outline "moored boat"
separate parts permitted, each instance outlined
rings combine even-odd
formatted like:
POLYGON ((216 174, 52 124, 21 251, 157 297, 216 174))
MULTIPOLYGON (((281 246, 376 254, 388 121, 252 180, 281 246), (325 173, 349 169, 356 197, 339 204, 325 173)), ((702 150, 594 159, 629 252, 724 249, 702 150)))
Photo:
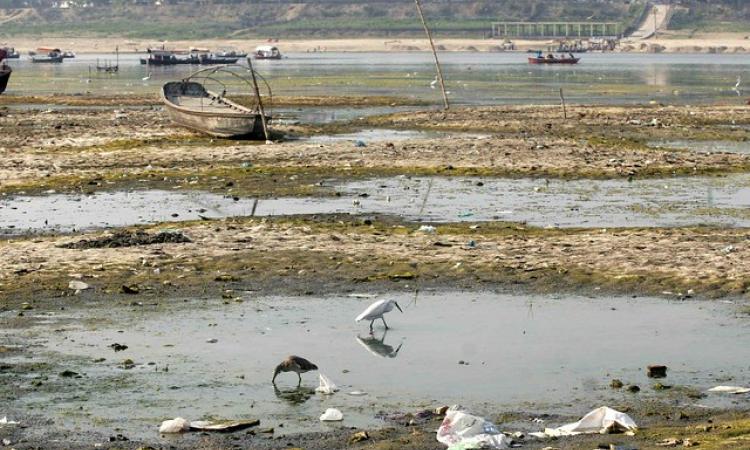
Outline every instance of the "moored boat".
POLYGON ((259 102, 256 108, 249 108, 233 102, 225 98, 223 93, 219 95, 205 88, 204 84, 200 83, 195 79, 216 80, 216 73, 229 70, 223 67, 199 70, 183 81, 175 81, 164 84, 161 91, 162 100, 171 120, 178 125, 217 137, 228 138, 265 139, 264 125, 269 119, 262 116, 259 102))
POLYGON ((265 46, 258 46, 253 54, 253 58, 258 59, 281 59, 282 55, 277 47, 273 46, 263 45, 265 46))
POLYGON ((573 64, 577 64, 580 60, 580 58, 575 57, 571 54, 566 57, 557 57, 552 54, 548 54, 547 56, 542 56, 541 52, 537 52, 537 55, 534 57, 529 57, 527 61, 531 64, 566 64, 570 65, 573 64))
POLYGON ((2 94, 6 89, 12 70, 5 62, 8 52, 4 49, 0 48, 0 94, 2 94))
POLYGON ((56 48, 52 48, 42 47, 43 48, 38 48, 36 52, 29 52, 33 54, 32 55, 31 59, 33 63, 62 63, 64 58, 62 53, 60 49, 56 48))
POLYGON ((15 48, 11 47, 7 47, 3 48, 0 48, 0 49, 4 49, 6 53, 5 59, 19 59, 20 57, 20 52, 18 52, 15 48))

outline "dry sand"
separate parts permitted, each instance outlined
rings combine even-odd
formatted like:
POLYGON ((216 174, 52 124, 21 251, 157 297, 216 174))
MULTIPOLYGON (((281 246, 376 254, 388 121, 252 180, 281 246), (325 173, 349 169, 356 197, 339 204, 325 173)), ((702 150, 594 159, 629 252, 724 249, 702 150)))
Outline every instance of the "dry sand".
MULTIPOLYGON (((142 52, 149 47, 156 48, 164 45, 168 48, 186 49, 192 47, 216 49, 223 47, 233 47, 249 51, 260 45, 269 44, 268 40, 258 39, 227 39, 181 40, 162 42, 150 39, 129 39, 112 37, 92 38, 78 38, 46 36, 42 39, 25 37, 17 38, 8 43, 23 52, 42 46, 55 46, 83 53, 113 52, 115 47, 119 47, 122 52, 142 52)), ((295 52, 332 51, 341 52, 407 51, 429 51, 428 42, 422 38, 351 38, 347 39, 284 39, 274 40, 271 44, 278 46, 282 52, 290 53, 295 52)), ((634 48, 630 51, 649 51, 648 47, 653 44, 665 47, 665 52, 709 52, 711 48, 718 49, 725 47, 721 52, 750 51, 750 41, 746 33, 714 33, 712 34, 697 34, 690 38, 675 34, 662 34, 656 38, 640 41, 623 40, 623 46, 631 44, 634 48), (647 48, 640 48, 645 43, 647 48)), ((446 51, 497 51, 503 41, 498 39, 440 38, 436 37, 436 44, 446 51)), ((555 40, 514 40, 518 50, 534 49, 554 45, 555 40)))

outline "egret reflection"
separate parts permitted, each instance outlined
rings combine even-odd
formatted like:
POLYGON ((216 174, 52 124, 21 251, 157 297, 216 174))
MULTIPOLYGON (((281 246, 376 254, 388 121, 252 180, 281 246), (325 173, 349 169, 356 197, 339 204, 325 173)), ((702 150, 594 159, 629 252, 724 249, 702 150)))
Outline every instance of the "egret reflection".
POLYGON ((403 341, 394 350, 394 347, 384 342, 387 334, 387 330, 385 330, 379 339, 373 334, 370 335, 364 338, 358 335, 356 338, 359 343, 373 355, 384 358, 395 358, 403 345, 403 341))

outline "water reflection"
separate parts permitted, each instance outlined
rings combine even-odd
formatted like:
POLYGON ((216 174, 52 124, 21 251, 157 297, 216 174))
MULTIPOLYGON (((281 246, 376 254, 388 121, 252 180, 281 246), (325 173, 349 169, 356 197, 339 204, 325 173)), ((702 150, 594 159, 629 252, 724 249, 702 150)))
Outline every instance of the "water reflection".
POLYGON ((274 393, 276 397, 292 405, 299 405, 304 403, 308 400, 315 394, 315 390, 312 388, 303 386, 299 386, 289 389, 290 388, 281 389, 274 385, 274 393))
POLYGON ((387 334, 387 330, 384 330, 382 336, 378 339, 374 333, 365 338, 358 335, 356 337, 357 342, 363 346, 369 352, 373 355, 384 358, 395 358, 403 345, 403 341, 394 349, 394 347, 385 343, 385 339, 387 334))

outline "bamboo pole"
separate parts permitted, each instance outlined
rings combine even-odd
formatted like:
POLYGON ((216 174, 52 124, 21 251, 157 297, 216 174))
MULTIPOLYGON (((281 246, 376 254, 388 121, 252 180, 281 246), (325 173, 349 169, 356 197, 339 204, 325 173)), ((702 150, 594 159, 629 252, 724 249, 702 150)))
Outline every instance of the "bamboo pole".
POLYGON ((258 102, 258 106, 259 112, 261 116, 261 120, 264 136, 267 144, 272 142, 270 139, 267 126, 266 118, 262 101, 254 69, 253 69, 251 56, 248 56, 247 61, 250 69, 253 85, 255 95, 258 102))
POLYGON ((434 57, 437 73, 443 97, 444 103, 444 109, 447 110, 449 109, 449 102, 446 91, 445 86, 444 80, 441 68, 430 30, 426 22, 422 9, 421 5, 420 0, 415 0, 416 7, 422 23, 429 41, 430 46, 434 57))
POLYGON ((560 94, 561 103, 563 111, 564 119, 567 120, 566 104, 563 91, 563 88, 560 88, 559 92, 560 94))

